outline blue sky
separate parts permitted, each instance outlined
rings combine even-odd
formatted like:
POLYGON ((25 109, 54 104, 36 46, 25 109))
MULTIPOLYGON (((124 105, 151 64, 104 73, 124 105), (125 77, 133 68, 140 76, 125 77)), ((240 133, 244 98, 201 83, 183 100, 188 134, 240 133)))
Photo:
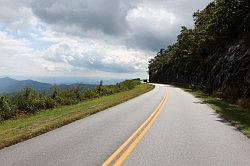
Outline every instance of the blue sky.
POLYGON ((72 76, 125 78, 132 77, 147 77, 147 69, 148 61, 156 54, 158 50, 174 42, 181 26, 185 25, 191 28, 193 24, 192 13, 205 7, 210 1, 180 0, 132 0, 125 1, 119 0, 77 0, 73 1, 61 0, 45 0, 41 1, 29 0, 0 0, 0 75, 44 76, 72 76))

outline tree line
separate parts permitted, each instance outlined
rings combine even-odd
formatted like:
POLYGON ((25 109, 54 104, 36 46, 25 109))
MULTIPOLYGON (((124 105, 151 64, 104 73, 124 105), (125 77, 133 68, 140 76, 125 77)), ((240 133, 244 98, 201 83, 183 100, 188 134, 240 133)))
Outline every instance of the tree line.
POLYGON ((34 113, 38 111, 49 109, 53 109, 53 108, 61 106, 75 104, 87 100, 100 97, 102 96, 109 95, 120 92, 129 90, 140 84, 140 80, 127 80, 122 82, 115 85, 103 85, 103 81, 100 82, 99 86, 86 90, 82 91, 79 86, 67 89, 61 89, 56 87, 50 92, 42 92, 36 91, 30 88, 25 88, 20 92, 13 94, 8 94, 0 96, 0 121, 6 120, 16 116, 16 115, 34 113))
POLYGON ((214 93, 215 91, 220 92, 233 103, 238 98, 249 98, 250 94, 250 85, 249 80, 247 80, 250 64, 248 51, 250 42, 250 15, 249 0, 215 0, 207 5, 203 10, 195 12, 193 15, 194 21, 194 28, 181 27, 180 33, 177 37, 177 41, 173 45, 169 45, 166 49, 161 49, 154 58, 149 61, 149 78, 151 82, 155 82, 176 84, 191 85, 204 91, 210 94, 214 93), (224 54, 236 54, 230 57, 224 54), (236 96, 233 98, 229 98, 229 96, 236 96), (237 40, 236 44, 232 43, 237 40), (246 54, 244 58, 242 54, 246 54), (229 58, 233 59, 231 62, 229 58), (231 45, 231 47, 226 47, 231 45))

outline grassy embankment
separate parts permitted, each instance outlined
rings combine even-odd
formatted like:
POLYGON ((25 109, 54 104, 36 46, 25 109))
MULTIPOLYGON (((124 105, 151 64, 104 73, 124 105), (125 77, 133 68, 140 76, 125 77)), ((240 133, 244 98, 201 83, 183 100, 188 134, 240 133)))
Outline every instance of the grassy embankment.
POLYGON ((212 108, 222 117, 229 122, 243 133, 249 138, 250 138, 250 110, 241 108, 237 105, 231 104, 216 97, 210 96, 200 91, 187 88, 182 88, 186 91, 189 92, 195 96, 196 97, 200 99, 205 103, 206 103, 212 108))
POLYGON ((121 92, 111 95, 89 100, 73 105, 64 106, 50 110, 46 110, 38 112, 34 114, 28 114, 4 121, 0 123, 0 149, 31 138, 70 123, 98 112, 126 101, 130 99, 140 95, 153 89, 155 85, 147 84, 141 84, 136 86, 136 87, 132 89, 127 91, 121 92))

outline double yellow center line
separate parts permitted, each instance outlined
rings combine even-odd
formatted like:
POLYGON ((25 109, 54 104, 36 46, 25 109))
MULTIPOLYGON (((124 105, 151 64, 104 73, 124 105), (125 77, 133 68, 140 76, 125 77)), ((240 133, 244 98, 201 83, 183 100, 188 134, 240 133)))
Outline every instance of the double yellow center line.
POLYGON ((121 165, 123 162, 131 153, 136 146, 147 132, 159 115, 163 109, 168 98, 167 89, 164 97, 158 106, 143 123, 125 142, 101 165, 103 166, 107 166, 112 164, 110 163, 115 163, 112 165, 121 165), (123 151, 123 153, 121 154, 120 153, 123 151), (120 155, 118 158, 119 153, 120 155), (115 160, 116 159, 118 160, 115 160))

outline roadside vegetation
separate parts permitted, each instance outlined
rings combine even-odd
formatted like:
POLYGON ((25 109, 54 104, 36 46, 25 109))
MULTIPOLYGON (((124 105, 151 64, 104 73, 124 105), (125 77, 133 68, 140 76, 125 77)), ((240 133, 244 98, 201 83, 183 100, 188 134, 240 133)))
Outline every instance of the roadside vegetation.
POLYGON ((197 89, 191 88, 182 88, 186 91, 189 92, 195 96, 196 97, 200 99, 205 103, 207 104, 217 112, 223 118, 237 128, 249 138, 250 138, 250 109, 245 109, 239 106, 240 105, 231 104, 228 102, 213 95, 208 95, 197 89))
POLYGON ((215 95, 230 103, 237 104, 246 109, 250 109, 250 81, 249 77, 250 65, 249 45, 250 41, 250 8, 248 0, 215 0, 207 5, 204 10, 199 10, 193 14, 194 20, 194 28, 190 29, 184 26, 181 29, 180 33, 177 37, 176 43, 160 50, 156 56, 156 57, 149 61, 149 74, 150 82, 174 84, 177 85, 182 84, 194 86, 205 93, 211 95, 215 95))
MULTIPOLYGON (((147 84, 142 84, 137 80, 130 80, 114 85, 104 86, 100 85, 99 87, 80 93, 80 94, 84 96, 83 100, 77 100, 76 104, 69 103, 65 106, 56 106, 56 108, 52 108, 44 110, 34 112, 30 113, 26 112, 7 120, 2 121, 0 124, 0 149, 33 137, 70 123, 74 121, 88 116, 108 108, 126 101, 130 99, 140 95, 153 89, 155 85, 147 84)), ((7 111, 11 111, 10 105, 9 107, 3 106, 7 111)), ((1 106, 6 105, 6 101, 2 100, 4 104, 1 106)), ((76 97, 75 101, 79 97, 76 97)))
POLYGON ((32 114, 45 109, 49 110, 60 106, 76 104, 83 101, 120 92, 132 89, 136 86, 140 84, 140 80, 129 80, 122 82, 115 85, 108 85, 104 86, 102 80, 97 88, 92 88, 87 90, 83 90, 78 86, 64 90, 56 87, 50 92, 42 92, 36 91, 30 88, 26 88, 21 92, 9 95, 0 96, 0 121, 6 120, 23 114, 32 114))

